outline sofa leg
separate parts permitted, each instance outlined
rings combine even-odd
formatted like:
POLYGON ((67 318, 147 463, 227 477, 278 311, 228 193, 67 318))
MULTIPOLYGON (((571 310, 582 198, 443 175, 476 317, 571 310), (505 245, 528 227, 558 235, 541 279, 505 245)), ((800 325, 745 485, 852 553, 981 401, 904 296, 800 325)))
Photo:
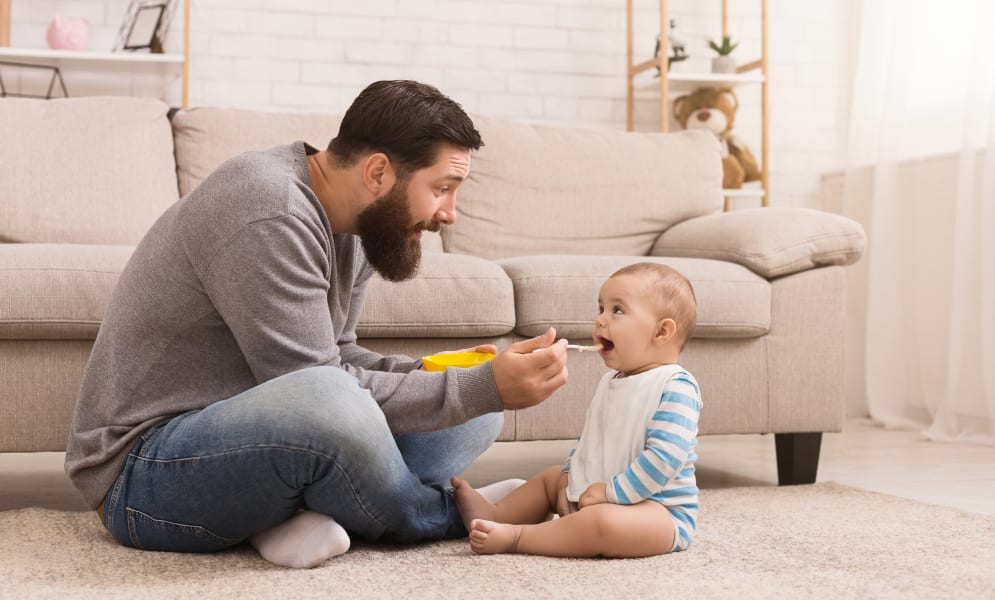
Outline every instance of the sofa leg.
POLYGON ((775 439, 776 453, 779 485, 793 485, 814 483, 816 479, 822 432, 807 432, 805 433, 775 433, 775 439))

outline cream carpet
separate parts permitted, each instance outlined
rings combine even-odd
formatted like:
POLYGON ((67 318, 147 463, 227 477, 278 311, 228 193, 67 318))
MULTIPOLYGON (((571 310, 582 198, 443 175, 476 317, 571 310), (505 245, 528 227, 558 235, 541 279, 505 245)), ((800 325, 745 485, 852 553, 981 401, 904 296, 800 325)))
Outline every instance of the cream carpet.
POLYGON ((95 515, 33 508, 0 512, 0 598, 301 598, 547 598, 854 597, 995 598, 995 518, 925 504, 830 483, 786 488, 760 487, 702 490, 698 537, 688 552, 646 559, 557 559, 529 556, 472 556, 465 540, 406 547, 360 546, 312 571, 293 571, 270 566, 247 547, 212 555, 195 555, 140 552, 118 546, 100 526, 95 515))

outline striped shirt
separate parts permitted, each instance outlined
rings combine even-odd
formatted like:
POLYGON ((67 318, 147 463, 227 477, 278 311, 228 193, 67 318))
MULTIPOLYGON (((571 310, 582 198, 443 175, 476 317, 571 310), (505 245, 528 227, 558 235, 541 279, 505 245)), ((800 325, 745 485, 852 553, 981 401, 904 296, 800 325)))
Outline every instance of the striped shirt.
POLYGON ((611 371, 602 378, 588 410, 582 435, 563 468, 570 471, 568 497, 573 502, 592 484, 606 481, 608 501, 619 504, 634 504, 647 499, 664 504, 674 517, 685 546, 689 543, 697 522, 698 498, 694 462, 701 402, 699 388, 692 375, 678 365, 666 365, 632 376, 616 379, 617 372, 611 371))

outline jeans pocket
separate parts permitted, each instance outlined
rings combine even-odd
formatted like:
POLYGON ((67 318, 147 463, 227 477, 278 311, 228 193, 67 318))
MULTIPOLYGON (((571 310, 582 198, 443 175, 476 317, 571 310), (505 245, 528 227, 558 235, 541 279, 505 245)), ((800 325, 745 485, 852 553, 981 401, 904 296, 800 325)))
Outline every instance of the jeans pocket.
POLYGON ((204 552, 219 551, 237 544, 242 540, 222 537, 201 526, 179 523, 155 518, 143 512, 128 507, 126 508, 129 539, 133 547, 144 550, 179 552, 204 552))

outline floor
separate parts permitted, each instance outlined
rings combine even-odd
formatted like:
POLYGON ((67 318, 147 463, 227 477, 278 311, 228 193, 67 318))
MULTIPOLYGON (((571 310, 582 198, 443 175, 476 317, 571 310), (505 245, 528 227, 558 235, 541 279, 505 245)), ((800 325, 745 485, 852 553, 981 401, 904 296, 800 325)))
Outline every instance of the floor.
MULTIPOLYGON (((831 481, 935 504, 995 516, 995 447, 930 442, 914 432, 883 430, 863 419, 850 419, 841 433, 823 435, 818 481, 831 481)), ((776 468, 773 436, 732 435, 728 436, 704 436, 699 440, 698 483, 702 489, 776 484, 776 468)), ((30 454, 0 454, 0 510, 28 507, 41 507, 62 510, 86 510, 62 471, 63 454, 59 453, 34 453, 30 454)), ((472 485, 481 485, 505 478, 528 477, 549 465, 561 462, 572 445, 570 441, 499 443, 486 452, 465 474, 472 485)))

